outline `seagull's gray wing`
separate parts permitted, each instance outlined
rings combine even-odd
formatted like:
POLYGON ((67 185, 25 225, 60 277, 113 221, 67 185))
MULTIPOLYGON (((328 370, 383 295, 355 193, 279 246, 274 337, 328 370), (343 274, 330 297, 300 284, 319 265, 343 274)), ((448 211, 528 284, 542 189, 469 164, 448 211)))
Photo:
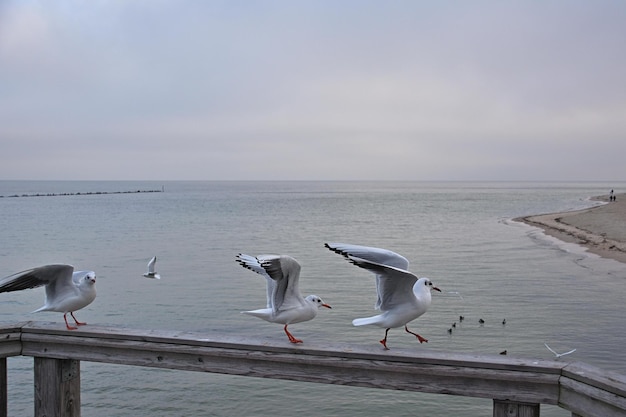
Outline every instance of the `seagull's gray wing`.
POLYGON ((559 353, 554 350, 546 343, 544 343, 544 344, 548 350, 554 354, 557 358, 570 354, 576 351, 576 349, 573 349, 569 351, 563 353, 559 353))
POLYGON ((149 274, 154 274, 155 272, 156 255, 148 262, 147 267, 147 269, 149 274))
POLYGON ((45 285, 47 297, 55 297, 57 294, 68 291, 74 291, 75 286, 72 280, 73 271, 74 269, 72 265, 62 264, 52 264, 26 270, 4 278, 0 282, 0 292, 10 292, 39 287, 45 285))
MULTIPOLYGON (((374 264, 383 265, 396 268, 401 270, 408 271, 409 265, 408 259, 392 251, 386 249, 342 243, 325 243, 325 247, 345 257, 350 261, 352 256, 374 264)), ((372 270, 376 275, 376 284, 378 297, 374 308, 385 311, 397 303, 389 301, 398 297, 393 295, 397 284, 389 280, 389 276, 385 276, 385 273, 380 273, 372 270)), ((407 293, 407 299, 412 293, 412 283, 411 285, 411 292, 407 293)), ((355 263, 355 265, 363 267, 363 266, 355 263)), ((409 283, 402 284, 403 287, 409 283)))
POLYGON ((544 343, 545 347, 556 356, 558 356, 558 353, 551 348, 547 343, 544 343))
POLYGON ((299 277, 301 268, 298 262, 292 257, 285 255, 278 256, 258 257, 261 264, 267 273, 276 283, 273 296, 274 304, 274 311, 285 310, 299 307, 306 304, 304 299, 299 292, 299 277))
MULTIPOLYGON (((236 256, 236 260, 239 264, 245 268, 255 272, 261 275, 266 278, 266 282, 267 302, 266 307, 271 309, 276 310, 274 306, 274 295, 276 284, 275 280, 273 280, 262 266, 258 258, 248 255, 244 254, 240 254, 236 256)), ((275 257, 277 255, 263 255, 259 258, 266 258, 274 256, 275 257)))
POLYGON ((376 274, 378 299, 376 307, 383 311, 387 311, 397 306, 414 301, 413 286, 417 281, 417 277, 409 271, 391 266, 380 264, 364 259, 353 256, 348 256, 348 260, 355 265, 362 268, 370 271, 376 274))
POLYGON ((409 268, 409 261, 404 257, 390 250, 380 248, 340 243, 325 243, 325 247, 333 251, 346 257, 351 256, 357 257, 374 263, 391 266, 401 269, 408 270, 409 268))

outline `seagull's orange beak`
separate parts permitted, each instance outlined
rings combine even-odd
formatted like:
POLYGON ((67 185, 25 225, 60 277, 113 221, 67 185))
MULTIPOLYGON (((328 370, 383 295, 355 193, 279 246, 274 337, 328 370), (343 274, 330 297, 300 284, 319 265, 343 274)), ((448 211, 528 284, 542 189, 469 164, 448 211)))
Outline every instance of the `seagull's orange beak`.
POLYGON ((332 309, 332 307, 330 305, 326 304, 321 304, 322 306, 327 308, 332 309))

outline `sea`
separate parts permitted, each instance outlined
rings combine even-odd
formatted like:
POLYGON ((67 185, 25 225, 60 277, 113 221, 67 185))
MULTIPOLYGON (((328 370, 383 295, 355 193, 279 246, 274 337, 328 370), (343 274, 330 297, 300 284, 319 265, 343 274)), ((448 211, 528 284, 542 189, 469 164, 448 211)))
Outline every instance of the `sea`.
MULTIPOLYGON (((198 332, 214 336, 231 335, 288 342, 281 325, 266 322, 239 312, 265 307, 265 280, 235 262, 236 254, 288 254, 301 263, 300 289, 305 294, 317 294, 334 309, 321 311, 314 320, 289 326, 295 336, 307 341, 378 346, 385 330, 372 326, 352 327, 352 319, 376 314, 374 275, 355 267, 324 247, 324 242, 342 242, 390 249, 408 258, 414 274, 429 277, 443 292, 434 294, 430 310, 409 326, 430 341, 422 344, 399 328, 389 331, 388 347, 423 352, 452 352, 495 356, 505 350, 510 357, 555 359, 544 343, 558 351, 577 350, 559 361, 582 362, 626 375, 625 316, 626 264, 592 255, 578 245, 560 242, 536 228, 512 220, 520 216, 578 209, 600 204, 590 198, 626 189, 626 182, 451 182, 367 181, 0 181, 0 277, 50 263, 65 263, 96 272, 98 297, 75 315, 92 325, 198 332), (150 257, 156 256, 160 281, 142 277, 150 257)), ((475 417, 492 415, 492 401, 488 399, 308 383, 96 363, 81 362, 82 416, 362 416, 458 416, 475 417)), ((55 322, 63 326, 62 314, 50 312, 30 313, 44 303, 44 288, 0 294, 0 323, 32 321, 55 322)), ((33 358, 8 358, 9 416, 33 415, 33 358)), ((542 405, 542 417, 569 417, 571 413, 556 406, 542 405)))

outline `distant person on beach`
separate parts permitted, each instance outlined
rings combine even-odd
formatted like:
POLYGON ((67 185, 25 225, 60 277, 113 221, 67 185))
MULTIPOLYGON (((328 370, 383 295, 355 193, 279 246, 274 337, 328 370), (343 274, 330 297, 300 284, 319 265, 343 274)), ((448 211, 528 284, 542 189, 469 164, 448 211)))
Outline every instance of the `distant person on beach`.
POLYGON ((610 194, 609 201, 615 201, 615 198, 614 191, 615 190, 611 189, 610 194))

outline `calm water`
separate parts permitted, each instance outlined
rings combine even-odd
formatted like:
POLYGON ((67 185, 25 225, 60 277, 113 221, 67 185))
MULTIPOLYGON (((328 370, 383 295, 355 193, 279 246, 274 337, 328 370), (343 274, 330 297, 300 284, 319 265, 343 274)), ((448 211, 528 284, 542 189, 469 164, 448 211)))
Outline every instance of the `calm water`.
MULTIPOLYGON (((351 327, 351 319, 374 314, 374 280, 367 272, 354 267, 323 247, 326 240, 385 247, 407 256, 416 274, 429 277, 445 292, 435 295, 431 310, 412 325, 430 341, 423 346, 400 330, 390 330, 389 347, 405 349, 495 354, 506 348, 511 356, 551 359, 544 342, 559 350, 578 349, 564 360, 581 361, 626 374, 623 325, 626 265, 585 253, 575 245, 562 244, 510 219, 518 216, 580 208, 592 205, 588 197, 626 188, 624 183, 241 182, 0 182, 0 195, 166 189, 164 193, 148 193, 0 198, 0 277, 46 263, 70 263, 80 269, 93 269, 98 275, 98 299, 77 315, 89 323, 147 329, 184 330, 280 339, 288 343, 281 327, 239 313, 243 310, 265 306, 264 279, 234 263, 235 254, 285 253, 297 258, 302 265, 301 291, 320 295, 334 310, 321 312, 315 320, 289 327, 301 339, 376 345, 384 332, 375 327, 351 327), (143 279, 146 262, 156 254, 161 281, 143 279), (461 313, 467 318, 450 336, 447 331, 461 313)), ((82 363, 82 399, 84 416, 226 416, 285 415, 316 416, 491 416, 491 400, 354 388, 91 363, 82 363)), ((28 313, 43 304, 43 288, 0 295, 0 322, 34 320, 63 322, 60 313, 28 313)), ((9 359, 9 415, 32 416, 32 358, 9 359)), ((542 416, 569 416, 568 411, 542 405, 542 416)))

